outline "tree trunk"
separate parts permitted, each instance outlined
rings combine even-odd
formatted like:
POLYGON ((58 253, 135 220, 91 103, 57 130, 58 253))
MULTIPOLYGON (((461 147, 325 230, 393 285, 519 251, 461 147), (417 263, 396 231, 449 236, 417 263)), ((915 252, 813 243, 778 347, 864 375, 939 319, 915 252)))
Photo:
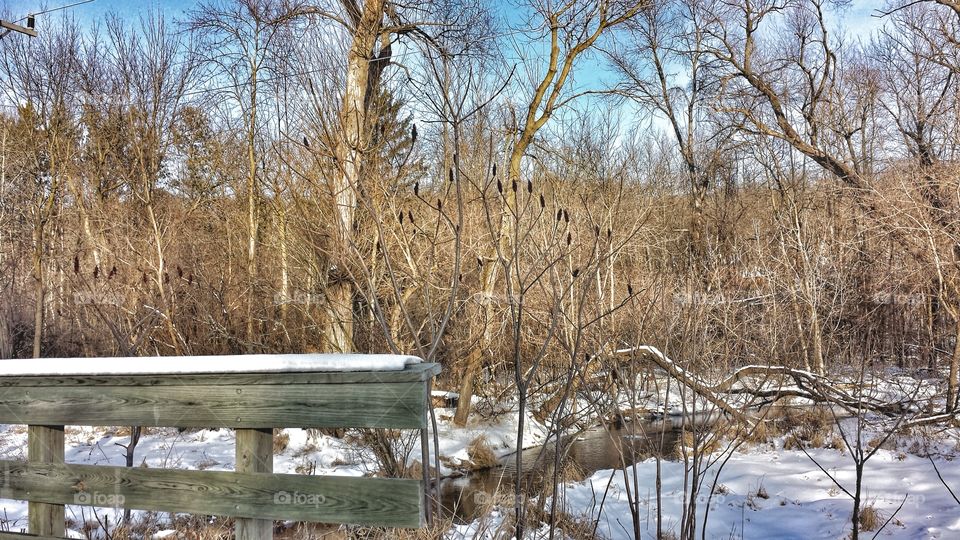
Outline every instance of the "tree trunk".
POLYGON ((469 416, 471 403, 475 390, 475 382, 481 371, 483 354, 490 346, 492 339, 491 325, 492 313, 492 297, 496 281, 496 260, 488 260, 484 266, 482 276, 483 290, 477 324, 481 324, 481 336, 478 344, 472 348, 468 356, 466 369, 461 382, 454 422, 457 426, 464 426, 467 422, 469 416))
POLYGON ((332 352, 348 352, 353 350, 353 307, 354 285, 347 270, 348 253, 353 249, 354 226, 357 197, 356 190, 360 180, 364 152, 366 148, 367 107, 370 90, 389 61, 389 38, 385 39, 380 54, 375 57, 374 50, 380 35, 386 0, 369 0, 363 3, 362 13, 355 20, 356 28, 348 55, 346 80, 343 102, 340 115, 342 134, 335 150, 340 173, 334 184, 336 241, 333 251, 338 254, 339 260, 335 260, 328 270, 326 348, 332 352))
POLYGON ((246 264, 248 288, 246 295, 247 299, 246 308, 246 352, 254 352, 254 309, 257 271, 256 264, 258 228, 258 198, 256 148, 257 96, 258 72, 255 66, 251 66, 250 79, 251 89, 249 123, 247 127, 247 152, 248 164, 247 189, 247 249, 246 264))
MULTIPOLYGON (((493 302, 496 283, 497 247, 492 243, 486 257, 481 279, 483 287, 480 299, 481 304, 478 317, 479 322, 482 326, 479 343, 471 351, 467 360, 467 365, 461 384, 457 408, 454 419, 455 425, 464 426, 468 420, 470 406, 475 389, 475 382, 481 370, 483 352, 490 349, 493 337, 488 324, 492 320, 493 302)), ((503 188, 507 206, 500 211, 499 230, 493 232, 499 236, 493 241, 499 243, 501 253, 506 254, 511 253, 511 246, 513 223, 509 215, 512 209, 516 208, 516 192, 512 186, 520 181, 521 160, 533 139, 533 134, 524 133, 517 141, 511 153, 508 168, 507 181, 503 188)))
POLYGON ((946 402, 946 412, 954 412, 957 403, 958 383, 958 376, 960 376, 960 318, 955 318, 955 341, 953 354, 951 358, 948 378, 948 382, 946 402))
POLYGON ((34 313, 34 324, 33 347, 32 354, 33 358, 40 358, 41 352, 41 344, 44 319, 43 315, 44 303, 44 284, 43 261, 42 255, 43 251, 43 223, 37 225, 34 234, 34 243, 33 266, 34 276, 36 288, 36 297, 34 313))

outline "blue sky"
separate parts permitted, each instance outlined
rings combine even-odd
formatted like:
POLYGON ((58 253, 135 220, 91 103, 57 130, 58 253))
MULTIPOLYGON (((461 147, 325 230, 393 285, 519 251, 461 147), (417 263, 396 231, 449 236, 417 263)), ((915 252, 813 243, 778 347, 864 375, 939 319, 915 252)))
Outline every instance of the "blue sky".
MULTIPOLYGON (((199 3, 195 0, 158 0, 154 1, 122 0, 94 0, 93 2, 73 7, 64 11, 73 15, 82 23, 89 23, 97 20, 105 21, 107 13, 114 12, 126 16, 132 16, 159 7, 169 14, 176 16, 199 3)), ((31 12, 36 12, 51 8, 72 4, 81 0, 19 0, 5 3, 15 16, 19 17, 31 12)), ((48 16, 60 15, 52 13, 48 16)))
MULTIPOLYGON (((158 6, 173 16, 196 5, 198 0, 149 0, 145 1, 129 0, 95 0, 91 3, 71 8, 70 12, 83 22, 102 20, 107 13, 113 11, 123 14, 133 15, 158 6)), ((875 9, 883 4, 882 0, 853 0, 846 11, 844 24, 851 33, 860 33, 876 27, 878 19, 871 16, 875 9)), ((25 15, 32 11, 39 11, 46 7, 54 7, 73 3, 78 0, 18 0, 6 3, 17 16, 25 15)), ((492 5, 507 3, 493 1, 492 5)))
MULTIPOLYGON (((113 12, 125 17, 134 18, 151 10, 159 8, 172 18, 182 18, 188 10, 198 5, 199 0, 94 0, 93 2, 73 7, 65 11, 75 17, 82 25, 90 24, 96 21, 105 22, 107 14, 113 12)), ((868 40, 870 34, 883 24, 883 19, 875 16, 877 9, 887 3, 883 0, 852 0, 847 7, 842 9, 842 15, 834 18, 840 30, 846 37, 847 41, 868 40)), ((15 18, 45 9, 74 3, 80 0, 0 0, 0 5, 10 10, 15 18)), ((610 75, 605 68, 588 62, 580 66, 574 86, 579 89, 596 89, 606 86, 610 75)), ((487 0, 490 5, 502 9, 500 15, 509 20, 518 19, 517 0, 487 0)), ((514 55, 514 51, 505 51, 510 58, 514 55)), ((59 13, 46 16, 60 16, 59 13)))

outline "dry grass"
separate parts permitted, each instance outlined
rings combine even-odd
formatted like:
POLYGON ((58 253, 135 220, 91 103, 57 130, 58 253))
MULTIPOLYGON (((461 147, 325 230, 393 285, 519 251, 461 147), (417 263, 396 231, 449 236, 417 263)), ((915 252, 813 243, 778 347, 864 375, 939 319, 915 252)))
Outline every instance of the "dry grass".
MULTIPOLYGON (((558 508, 553 524, 557 532, 557 537, 572 540, 592 540, 596 538, 594 531, 594 525, 589 516, 578 516, 564 512, 558 508)), ((548 508, 542 508, 532 504, 527 507, 526 520, 528 530, 534 530, 544 524, 550 524, 551 516, 548 508)))
POLYGON ((861 509, 859 515, 860 531, 875 531, 880 527, 881 521, 879 513, 872 504, 866 504, 861 509))
POLYGON ((784 443, 784 450, 812 447, 817 448, 828 446, 828 439, 831 445, 836 443, 833 432, 833 418, 829 410, 820 407, 812 408, 795 409, 789 408, 783 410, 775 419, 773 424, 778 431, 785 436, 784 443))
POLYGON ((843 438, 838 434, 833 434, 827 446, 830 448, 838 450, 842 452, 846 450, 847 448, 846 444, 843 438))
POLYGON ((703 454, 711 454, 721 449, 723 438, 719 432, 713 431, 698 435, 693 432, 685 430, 678 439, 677 441, 674 455, 682 455, 683 448, 691 449, 703 454))
MULTIPOLYGON (((361 528, 351 528, 343 538, 363 540, 385 540, 389 539, 404 540, 439 540, 443 539, 448 531, 452 528, 453 524, 452 520, 446 519, 435 519, 433 524, 419 529, 361 528)), ((325 540, 329 537, 313 537, 312 538, 322 538, 325 540)), ((342 538, 340 537, 330 537, 331 538, 342 538)))
POLYGON ((233 538, 234 523, 232 519, 197 515, 174 515, 158 512, 146 512, 129 523, 117 526, 100 516, 99 521, 96 513, 92 511, 84 515, 84 523, 68 520, 68 526, 79 530, 88 538, 107 538, 111 540, 136 540, 147 538, 164 529, 172 529, 178 532, 175 538, 194 540, 224 540, 233 538), (107 524, 107 530, 102 526, 107 524))
POLYGON ((472 470, 482 470, 489 469, 496 466, 498 462, 496 454, 490 446, 486 438, 482 435, 472 440, 467 447, 467 451, 470 462, 470 466, 472 470))
POLYGON ((770 422, 766 420, 756 423, 753 429, 749 430, 746 434, 745 440, 749 443, 756 444, 760 444, 767 443, 771 437, 770 429, 769 427, 770 422))
MULTIPOLYGON (((422 478, 423 471, 423 467, 420 460, 413 460, 410 465, 407 466, 404 472, 406 478, 418 480, 422 478)), ((432 478, 437 478, 439 475, 435 466, 431 466, 427 467, 432 478)))
POLYGON ((573 460, 567 460, 562 466, 560 477, 560 481, 564 483, 579 482, 583 481, 589 476, 583 468, 573 460))
POLYGON ((280 454, 288 448, 290 439, 289 434, 280 429, 274 429, 273 442, 273 454, 280 454))

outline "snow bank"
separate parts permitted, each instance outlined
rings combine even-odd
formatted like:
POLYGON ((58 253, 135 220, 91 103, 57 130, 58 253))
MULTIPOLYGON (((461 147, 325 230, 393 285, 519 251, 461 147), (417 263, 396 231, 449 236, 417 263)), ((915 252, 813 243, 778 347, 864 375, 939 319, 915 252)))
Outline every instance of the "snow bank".
MULTIPOLYGON (((710 507, 706 538, 771 538, 804 540, 812 538, 848 538, 853 502, 801 451, 751 449, 748 453, 735 453, 719 475, 723 490, 706 499, 717 468, 710 468, 704 490, 697 500, 698 526, 702 524, 706 506, 710 507)), ((882 522, 896 512, 896 518, 880 533, 881 538, 914 539, 937 539, 960 538, 960 509, 940 482, 928 460, 911 454, 880 450, 867 464, 864 476, 864 503, 878 510, 882 522)), ((633 540, 632 525, 623 471, 604 470, 597 472, 584 482, 567 484, 564 491, 564 510, 576 516, 599 520, 598 535, 615 540, 633 540)), ((662 461, 663 521, 666 530, 678 533, 685 497, 683 488, 684 466, 680 462, 662 461)), ((638 463, 636 484, 641 487, 637 499, 643 536, 656 538, 656 460, 638 463)), ((856 474, 849 455, 836 450, 816 449, 809 453, 848 489, 853 490, 856 474)), ((960 469, 943 457, 936 459, 941 472, 951 486, 960 486, 960 469)), ((632 469, 627 474, 631 486, 634 481, 632 469)))
POLYGON ((81 375, 85 376, 104 375, 193 374, 216 373, 255 373, 373 371, 401 371, 408 365, 420 363, 421 359, 414 356, 383 354, 257 354, 249 355, 107 358, 53 358, 0 361, 0 376, 81 375))

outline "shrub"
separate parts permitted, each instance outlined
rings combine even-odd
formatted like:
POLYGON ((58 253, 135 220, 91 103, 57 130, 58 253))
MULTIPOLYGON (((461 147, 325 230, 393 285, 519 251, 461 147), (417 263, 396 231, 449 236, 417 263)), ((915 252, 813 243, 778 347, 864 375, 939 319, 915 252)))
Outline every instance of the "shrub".
POLYGON ((862 507, 859 514, 860 531, 874 531, 878 529, 880 525, 880 517, 878 512, 871 503, 862 507))
POLYGON ((498 463, 497 457, 487 440, 482 434, 471 441, 467 447, 467 451, 471 465, 472 470, 480 470, 489 469, 496 466, 498 463))

